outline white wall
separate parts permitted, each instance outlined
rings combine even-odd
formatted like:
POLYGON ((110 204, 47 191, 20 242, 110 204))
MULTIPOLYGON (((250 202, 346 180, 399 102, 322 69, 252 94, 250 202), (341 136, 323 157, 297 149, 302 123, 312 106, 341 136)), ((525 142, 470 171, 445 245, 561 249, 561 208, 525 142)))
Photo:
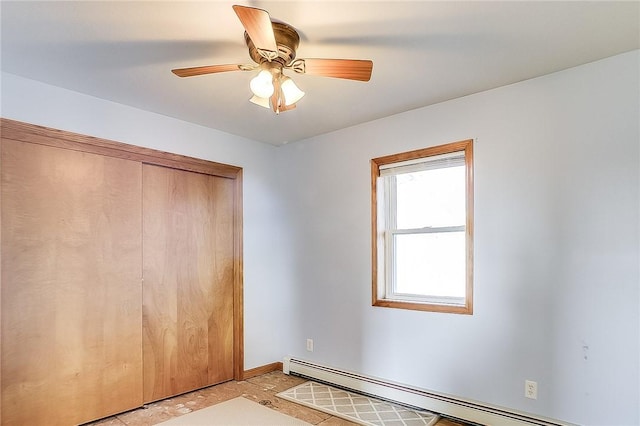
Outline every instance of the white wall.
POLYGON ((276 160, 277 149, 269 145, 245 139, 207 128, 70 91, 2 72, 1 87, 1 115, 7 118, 141 146, 243 167, 244 247, 245 369, 265 365, 282 359, 284 342, 288 337, 287 327, 291 323, 288 312, 290 290, 279 277, 283 266, 278 237, 283 226, 280 200, 273 164, 276 160))
POLYGON ((299 324, 288 352, 294 356, 345 369, 580 424, 603 425, 639 425, 640 385, 639 162, 639 52, 635 51, 551 75, 413 111, 288 145, 279 151, 289 225, 287 239, 292 248, 288 272, 295 283, 295 315, 299 324), (461 140, 475 137, 475 296, 473 316, 398 310, 370 306, 371 269, 370 204, 370 158, 461 140), (538 381, 538 400, 524 399, 524 379, 538 381), (305 338, 314 338, 315 352, 305 351, 305 338))
POLYGON ((638 68, 640 56, 638 51, 544 77, 395 116, 279 148, 3 73, 1 83, 3 117, 244 167, 245 369, 271 363, 289 354, 345 369, 582 424, 632 425, 640 423, 640 320, 639 223, 640 198, 638 68), (460 140, 475 137, 475 311, 473 317, 370 307, 370 158, 460 140), (539 382, 538 401, 523 398, 525 378, 539 382), (314 338, 315 352, 305 352, 305 338, 314 338))

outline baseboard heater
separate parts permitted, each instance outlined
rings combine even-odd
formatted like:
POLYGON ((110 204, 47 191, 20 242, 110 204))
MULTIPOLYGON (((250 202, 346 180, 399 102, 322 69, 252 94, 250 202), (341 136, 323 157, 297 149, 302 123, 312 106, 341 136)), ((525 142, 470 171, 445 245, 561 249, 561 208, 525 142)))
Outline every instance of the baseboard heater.
POLYGON ((481 425, 502 426, 532 425, 547 426, 572 426, 571 424, 512 410, 422 389, 378 378, 363 375, 317 364, 296 358, 286 357, 283 363, 283 373, 303 377, 372 396, 406 405, 420 408, 481 425))

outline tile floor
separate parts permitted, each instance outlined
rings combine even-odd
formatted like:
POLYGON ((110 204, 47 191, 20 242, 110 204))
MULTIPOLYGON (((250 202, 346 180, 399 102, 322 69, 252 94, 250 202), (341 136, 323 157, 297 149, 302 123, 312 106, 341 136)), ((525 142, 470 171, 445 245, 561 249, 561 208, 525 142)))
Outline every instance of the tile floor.
MULTIPOLYGON (((181 415, 241 396, 288 415, 318 426, 347 426, 356 424, 337 417, 279 398, 276 394, 303 383, 308 380, 297 377, 285 375, 280 370, 237 382, 235 380, 146 405, 142 408, 127 412, 95 422, 86 424, 86 426, 151 426, 181 415)), ((466 426, 463 424, 444 419, 438 422, 436 426, 466 426)))

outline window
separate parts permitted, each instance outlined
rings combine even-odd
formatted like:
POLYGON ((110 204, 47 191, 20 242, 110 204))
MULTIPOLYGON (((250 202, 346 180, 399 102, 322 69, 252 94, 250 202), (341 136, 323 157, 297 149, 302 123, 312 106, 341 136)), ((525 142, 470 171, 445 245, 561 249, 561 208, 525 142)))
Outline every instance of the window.
POLYGON ((466 140, 445 145, 377 158, 371 160, 372 186, 373 305, 387 307, 466 314, 472 314, 473 290, 472 279, 473 259, 473 140, 466 140))

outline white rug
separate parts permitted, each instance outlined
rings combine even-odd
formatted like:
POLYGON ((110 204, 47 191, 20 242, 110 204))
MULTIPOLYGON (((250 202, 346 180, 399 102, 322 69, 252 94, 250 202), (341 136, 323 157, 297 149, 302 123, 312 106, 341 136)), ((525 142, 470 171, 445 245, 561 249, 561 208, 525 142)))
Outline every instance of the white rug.
POLYGON ((239 397, 199 410, 190 413, 159 424, 156 426, 312 426, 308 423, 286 415, 272 409, 266 407, 242 397, 239 397))
POLYGON ((404 426, 433 426, 439 419, 438 415, 427 411, 410 409, 400 405, 391 403, 335 388, 330 386, 309 381, 276 395, 281 398, 331 414, 362 425, 375 426, 393 425, 404 426))

